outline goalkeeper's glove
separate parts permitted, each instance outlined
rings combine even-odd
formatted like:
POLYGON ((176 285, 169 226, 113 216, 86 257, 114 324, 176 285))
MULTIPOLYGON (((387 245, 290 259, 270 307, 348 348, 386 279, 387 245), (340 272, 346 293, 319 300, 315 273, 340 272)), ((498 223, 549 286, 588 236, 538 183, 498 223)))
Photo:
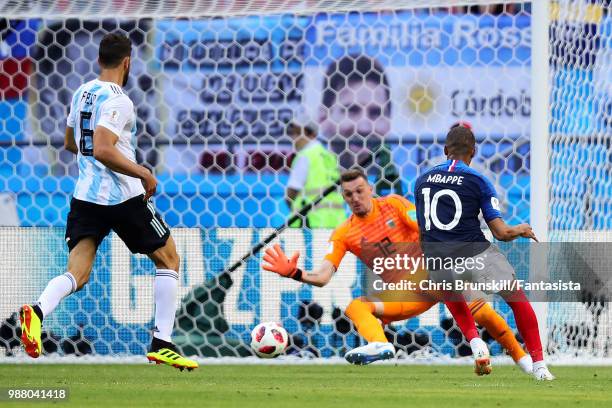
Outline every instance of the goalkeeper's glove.
POLYGON ((278 243, 271 248, 266 249, 263 259, 265 263, 262 265, 262 269, 276 273, 284 277, 291 278, 298 281, 301 281, 302 275, 302 270, 297 267, 297 261, 299 257, 299 252, 295 252, 289 260, 278 243))

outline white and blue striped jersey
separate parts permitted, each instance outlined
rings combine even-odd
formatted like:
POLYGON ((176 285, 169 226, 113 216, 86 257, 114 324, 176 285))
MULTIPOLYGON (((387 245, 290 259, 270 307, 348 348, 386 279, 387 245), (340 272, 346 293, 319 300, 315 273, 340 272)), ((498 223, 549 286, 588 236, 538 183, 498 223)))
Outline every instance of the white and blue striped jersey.
POLYGON ((128 159, 135 162, 135 147, 136 119, 133 103, 117 84, 110 82, 106 82, 95 79, 79 87, 72 99, 71 108, 67 120, 67 126, 74 128, 74 135, 78 150, 77 158, 79 170, 79 176, 74 193, 74 198, 93 203, 104 205, 115 205, 144 193, 144 189, 139 179, 112 171, 93 157, 93 134, 97 126, 103 126, 118 136, 118 140, 115 146, 128 159))

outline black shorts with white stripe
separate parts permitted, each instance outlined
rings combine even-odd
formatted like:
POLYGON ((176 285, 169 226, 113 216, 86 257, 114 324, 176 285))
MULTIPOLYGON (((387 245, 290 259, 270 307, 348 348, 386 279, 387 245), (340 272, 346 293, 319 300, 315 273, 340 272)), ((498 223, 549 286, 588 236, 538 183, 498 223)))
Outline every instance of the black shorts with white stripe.
POLYGON ((79 200, 72 198, 66 231, 66 241, 71 251, 79 241, 86 237, 93 237, 98 245, 112 230, 116 232, 132 253, 149 254, 164 246, 170 235, 170 230, 150 201, 144 202, 143 194, 116 205, 106 206, 79 200))

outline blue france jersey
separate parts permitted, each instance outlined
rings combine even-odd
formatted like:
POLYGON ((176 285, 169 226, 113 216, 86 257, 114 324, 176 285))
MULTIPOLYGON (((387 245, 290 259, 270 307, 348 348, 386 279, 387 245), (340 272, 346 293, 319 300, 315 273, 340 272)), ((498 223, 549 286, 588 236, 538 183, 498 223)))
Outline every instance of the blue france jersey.
POLYGON ((135 149, 136 119, 133 103, 116 84, 95 79, 84 84, 76 91, 73 97, 70 112, 67 119, 67 126, 74 128, 75 141, 78 147, 77 159, 79 170, 79 176, 74 193, 74 198, 102 205, 116 205, 138 195, 144 194, 144 189, 139 179, 113 171, 93 157, 93 137, 96 127, 101 126, 109 130, 118 137, 115 147, 130 161, 136 162, 135 149))
POLYGON ((416 201, 417 220, 423 242, 460 242, 467 243, 488 242, 481 229, 478 217, 481 210, 486 223, 501 216, 499 202, 493 185, 482 175, 461 161, 453 160, 449 160, 430 169, 417 179, 414 192, 416 201))

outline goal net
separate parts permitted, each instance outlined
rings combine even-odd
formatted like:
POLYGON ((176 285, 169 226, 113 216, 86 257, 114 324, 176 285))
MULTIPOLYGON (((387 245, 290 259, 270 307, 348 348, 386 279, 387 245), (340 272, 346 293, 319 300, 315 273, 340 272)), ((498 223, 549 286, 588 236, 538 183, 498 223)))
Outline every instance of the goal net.
MULTIPOLYGON (((611 202, 612 148, 612 69, 612 24, 609 1, 590 2, 575 2, 566 1, 551 4, 550 44, 551 86, 549 127, 550 131, 549 148, 549 237, 551 241, 591 243, 590 247, 603 249, 594 257, 583 256, 587 263, 601 262, 611 238, 612 220, 611 202)), ((611 293, 610 271, 592 281, 604 291, 584 291, 579 302, 550 303, 548 310, 548 352, 578 356, 609 356, 612 352, 612 317, 608 295, 602 293, 611 293)))
MULTIPOLYGON (((548 120, 544 124, 548 157, 530 157, 534 141, 532 108, 535 90, 532 82, 532 6, 531 2, 452 1, 296 1, 149 1, 81 2, 59 1, 20 2, 0 1, 0 100, 0 289, 0 351, 9 359, 19 355, 16 311, 21 304, 34 301, 50 279, 65 271, 67 255, 64 228, 78 169, 74 156, 63 148, 65 121, 73 92, 83 83, 97 77, 97 47, 102 35, 117 30, 128 34, 133 44, 131 74, 125 89, 137 111, 137 161, 152 169, 160 183, 153 202, 171 228, 182 261, 174 340, 185 353, 202 357, 252 356, 248 344, 251 329, 261 321, 280 321, 293 339, 287 353, 302 357, 338 357, 363 342, 343 312, 350 301, 364 293, 365 268, 354 256, 346 256, 330 284, 322 288, 309 287, 261 270, 261 254, 254 255, 232 273, 223 272, 291 215, 284 197, 295 150, 286 131, 289 121, 312 122, 323 145, 337 155, 340 168, 352 168, 365 153, 374 159, 365 169, 378 195, 398 193, 413 201, 414 180, 422 171, 442 161, 445 135, 453 123, 468 122, 477 136, 478 150, 472 166, 492 181, 498 192, 503 215, 508 223, 532 222, 534 209, 530 197, 533 180, 546 181, 549 241, 608 242, 612 225, 611 138, 612 116, 612 26, 608 0, 567 0, 550 3, 550 60, 548 120), (533 160, 549 162, 549 175, 531 172, 533 160)), ((101 244, 89 284, 63 302, 44 322, 44 348, 47 355, 140 356, 148 347, 153 326, 153 265, 145 256, 133 256, 117 236, 111 235, 101 244)), ((591 300, 549 304, 540 316, 549 355, 609 357, 612 325, 607 301, 591 300)), ((468 355, 470 350, 443 304, 417 317, 387 325, 386 332, 403 356, 431 356, 438 359, 468 355)), ((276 239, 289 252, 301 251, 300 267, 310 270, 319 266, 327 251, 330 229, 289 228, 276 239)), ((511 259, 520 277, 529 275, 530 261, 519 254, 511 259)), ((493 298, 493 305, 516 329, 511 310, 493 298)), ((493 355, 503 355, 500 345, 490 342, 493 355)))

